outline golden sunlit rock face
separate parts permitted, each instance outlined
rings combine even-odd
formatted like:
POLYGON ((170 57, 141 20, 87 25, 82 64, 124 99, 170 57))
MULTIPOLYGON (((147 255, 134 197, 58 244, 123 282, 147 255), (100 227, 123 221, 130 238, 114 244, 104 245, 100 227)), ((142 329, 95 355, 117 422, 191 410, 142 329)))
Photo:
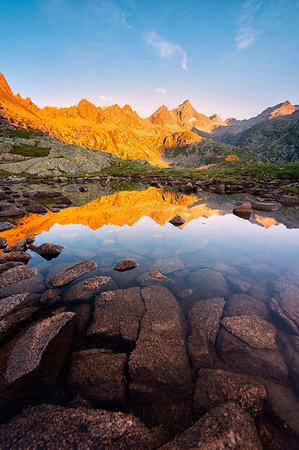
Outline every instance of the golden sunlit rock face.
POLYGON ((79 207, 71 207, 56 213, 50 212, 43 216, 34 214, 30 214, 19 220, 15 227, 1 234, 8 241, 8 245, 12 244, 23 237, 35 234, 39 234, 43 231, 47 231, 55 224, 66 225, 75 224, 88 225, 92 230, 96 230, 104 225, 131 226, 144 216, 149 217, 154 220, 157 224, 162 225, 166 223, 176 215, 180 215, 186 222, 181 228, 191 221, 199 217, 208 218, 215 214, 220 214, 219 210, 210 208, 203 204, 190 206, 198 202, 198 197, 193 195, 176 194, 172 192, 164 192, 156 188, 152 187, 145 191, 125 191, 119 192, 113 195, 102 197, 86 205, 79 207))
POLYGON ((259 223, 264 227, 268 229, 269 228, 275 225, 279 225, 279 221, 278 223, 274 218, 259 216, 260 215, 255 215, 255 220, 259 223))

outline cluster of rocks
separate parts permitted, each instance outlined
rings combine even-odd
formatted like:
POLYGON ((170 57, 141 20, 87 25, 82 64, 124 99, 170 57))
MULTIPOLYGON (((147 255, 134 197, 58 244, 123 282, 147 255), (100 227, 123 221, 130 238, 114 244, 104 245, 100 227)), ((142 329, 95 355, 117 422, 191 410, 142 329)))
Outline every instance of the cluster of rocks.
POLYGON ((299 282, 294 278, 278 277, 271 292, 261 292, 223 263, 209 269, 196 268, 189 272, 181 260, 159 258, 149 274, 133 260, 122 260, 115 266, 114 277, 105 275, 93 260, 88 260, 59 269, 59 263, 46 277, 26 264, 31 258, 28 248, 47 259, 58 256, 64 248, 55 244, 33 245, 34 238, 28 237, 20 240, 0 253, 0 391, 1 419, 8 422, 0 426, 0 446, 4 449, 27 446, 52 448, 74 446, 89 448, 136 448, 297 448, 299 432, 299 404, 297 399, 299 372, 299 282), (135 286, 121 289, 121 279, 129 274, 134 274, 135 286), (181 272, 188 276, 188 290, 184 289, 175 275, 181 272), (29 403, 39 405, 19 411, 29 403))

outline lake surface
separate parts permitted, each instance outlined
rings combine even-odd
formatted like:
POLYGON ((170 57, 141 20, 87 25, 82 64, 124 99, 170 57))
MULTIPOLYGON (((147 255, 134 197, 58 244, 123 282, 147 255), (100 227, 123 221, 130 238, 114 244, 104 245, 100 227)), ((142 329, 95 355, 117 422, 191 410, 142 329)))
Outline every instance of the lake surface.
MULTIPOLYGON (((291 436, 299 430, 294 422, 299 416, 297 399, 299 367, 296 327, 298 323, 299 261, 299 226, 298 207, 283 207, 276 212, 253 211, 249 220, 242 219, 232 214, 233 206, 250 199, 249 195, 222 196, 203 192, 187 195, 171 190, 128 185, 126 190, 115 192, 100 192, 92 185, 88 193, 79 193, 76 186, 66 186, 64 194, 74 198, 75 205, 56 213, 49 212, 45 215, 30 214, 14 222, 16 227, 1 234, 11 244, 24 237, 36 234, 35 246, 46 242, 64 245, 65 249, 57 258, 47 261, 33 251, 29 265, 37 269, 45 280, 79 261, 92 260, 99 264, 97 268, 60 290, 62 301, 51 309, 74 311, 74 304, 63 303, 63 298, 74 285, 93 276, 111 276, 113 289, 126 289, 134 287, 166 286, 180 306, 187 323, 186 339, 187 351, 193 373, 193 386, 202 369, 231 371, 262 380, 271 399, 266 421, 271 432, 273 426, 279 442, 287 442, 284 432, 291 436), (123 259, 137 261, 138 267, 126 272, 116 272, 113 267, 123 259), (201 306, 223 297, 224 301, 217 320, 213 308, 202 311, 201 306), (286 402, 290 408, 297 408, 293 420, 285 405, 281 409, 277 404, 286 391, 290 396, 286 402), (178 228, 168 222, 178 214, 187 222, 178 228), (167 278, 156 280, 148 274, 155 268, 167 278), (218 321, 215 328, 211 332, 211 321, 218 321), (283 419, 285 429, 275 423, 283 419), (267 340, 271 334, 274 342, 267 340), (201 351, 206 345, 205 356, 201 351)), ((136 401, 136 387, 132 388, 132 372, 127 379, 129 404, 124 409, 132 410, 150 425, 160 425, 163 421, 157 412, 153 413, 152 405, 158 400, 152 399, 151 408, 141 410, 136 401)), ((192 412, 187 412, 192 398, 180 398, 175 404, 186 407, 187 424, 192 423, 192 412)), ((82 339, 82 343, 76 345, 74 350, 100 347, 82 339)), ((175 422, 174 431, 182 419, 181 414, 166 418, 175 422)), ((120 349, 130 356, 135 345, 120 349)), ((111 341, 108 346, 111 350, 120 351, 111 341)), ((92 322, 92 307, 86 327, 92 322)), ((94 297, 87 302, 93 306, 94 297)))

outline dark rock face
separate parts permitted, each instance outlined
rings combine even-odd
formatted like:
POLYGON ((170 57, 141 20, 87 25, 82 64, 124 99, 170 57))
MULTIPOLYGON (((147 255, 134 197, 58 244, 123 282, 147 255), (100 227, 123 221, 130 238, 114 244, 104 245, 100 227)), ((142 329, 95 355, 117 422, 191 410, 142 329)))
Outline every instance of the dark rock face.
POLYGON ((23 193, 24 197, 31 198, 35 197, 36 198, 52 198, 61 197, 63 194, 61 192, 57 191, 40 191, 34 190, 36 191, 28 191, 23 193))
POLYGON ((18 402, 35 394, 47 386, 51 386, 56 380, 63 363, 71 341, 74 317, 74 313, 61 313, 37 323, 33 325, 23 332, 17 335, 15 339, 2 348, 0 355, 0 404, 3 409, 3 414, 7 414, 10 407, 18 402), (5 407, 8 409, 4 412, 5 407))
POLYGON ((156 285, 142 289, 142 296, 145 303, 146 312, 141 322, 140 332, 137 340, 136 347, 130 355, 129 364, 129 371, 131 379, 130 388, 130 394, 137 407, 139 406, 143 412, 147 409, 147 416, 151 415, 152 423, 166 423, 168 427, 186 426, 190 423, 191 415, 190 401, 192 388, 192 375, 187 353, 185 338, 186 332, 186 323, 178 302, 169 290, 164 287, 156 285))
POLYGON ((45 206, 41 205, 37 204, 39 203, 31 202, 33 203, 28 204, 25 209, 26 209, 26 212, 38 214, 45 214, 49 211, 48 210, 45 206))
POLYGON ((248 316, 226 317, 221 322, 222 326, 218 334, 217 342, 217 346, 221 356, 227 364, 236 370, 253 375, 265 377, 275 380, 285 380, 287 376, 287 368, 277 348, 275 337, 275 329, 271 324, 265 321, 258 316, 248 316))
POLYGON ((26 211, 23 210, 19 208, 13 207, 12 207, 0 211, 0 218, 13 217, 22 217, 26 215, 26 211))
POLYGON ((188 317, 190 325, 191 333, 188 339, 188 348, 193 367, 196 369, 203 367, 213 367, 214 363, 214 356, 213 349, 220 326, 220 322, 225 302, 223 298, 219 297, 214 299, 201 300, 194 305, 189 312, 188 317))
POLYGON ((140 289, 136 287, 123 290, 109 291, 101 293, 96 299, 95 303, 94 318, 87 332, 87 336, 94 342, 103 342, 109 345, 123 345, 136 343, 140 326, 140 322, 144 314, 145 310, 144 304, 140 293, 140 289))
POLYGON ((96 276, 89 279, 80 282, 70 287, 64 292, 63 299, 65 303, 77 303, 87 301, 89 300, 103 291, 109 290, 116 289, 116 284, 112 281, 110 277, 96 276))
POLYGON ((252 204, 252 208, 256 210, 267 211, 276 211, 281 208, 281 204, 277 202, 253 202, 252 204))
POLYGON ((30 248, 30 250, 34 251, 44 258, 48 260, 50 260, 60 255, 60 254, 63 250, 66 247, 57 244, 45 243, 38 246, 31 244, 29 248, 30 248))
POLYGON ((19 282, 33 277, 37 274, 37 270, 29 266, 25 265, 21 265, 7 270, 0 275, 0 286, 2 287, 6 287, 19 282))
MULTIPOLYGON (((31 267, 28 272, 22 270, 17 272, 14 272, 11 276, 10 280, 17 279, 19 277, 20 281, 15 282, 5 287, 0 288, 0 299, 12 295, 17 294, 21 294, 25 292, 32 293, 39 293, 43 292, 45 288, 44 281, 44 277, 39 274, 34 275, 31 271, 31 267), (21 279, 23 275, 26 278, 21 279)), ((18 269, 22 269, 28 266, 22 265, 5 272, 0 276, 4 276, 7 272, 16 271, 18 269)), ((7 281, 9 281, 8 277, 6 277, 7 281)))
POLYGON ((229 293, 229 288, 223 275, 217 271, 210 270, 206 271, 200 271, 192 272, 189 277, 189 281, 190 287, 194 289, 199 300, 200 299, 204 299, 218 297, 227 297, 229 293))
POLYGON ((255 426, 254 422, 250 415, 235 403, 229 402, 221 405, 212 409, 201 418, 195 424, 173 440, 162 447, 164 449, 193 449, 198 448, 207 449, 237 449, 262 450, 255 426))
POLYGON ((250 216, 252 211, 252 204, 249 202, 248 202, 241 205, 237 206, 233 209, 233 214, 245 219, 249 219, 250 216))
POLYGON ((7 270, 11 269, 11 268, 19 266, 24 264, 22 262, 12 261, 7 261, 9 262, 1 263, 0 266, 0 274, 1 274, 7 270))
POLYGON ((175 226, 180 226, 184 224, 186 222, 181 216, 177 215, 172 219, 168 222, 175 226))
POLYGON ((110 401, 110 403, 125 404, 126 383, 125 370, 125 364, 128 356, 124 353, 114 353, 108 350, 98 349, 92 349, 76 352, 73 356, 72 364, 69 375, 68 385, 72 393, 82 396, 88 400, 97 403, 110 401))
POLYGON ((11 251, 13 252, 6 253, 2 252, 1 254, 0 252, 0 263, 5 263, 11 261, 16 261, 23 262, 27 263, 32 257, 31 255, 25 252, 21 251, 11 251))
POLYGON ((23 326, 34 318, 40 310, 40 306, 27 306, 27 302, 21 309, 16 308, 16 312, 13 311, 0 320, 0 343, 1 343, 14 333, 20 330, 23 326))
POLYGON ((119 272, 131 270, 137 267, 138 265, 135 261, 131 260, 123 260, 115 265, 114 270, 121 271, 119 272))
POLYGON ((64 271, 50 278, 48 281, 49 284, 55 287, 59 287, 64 286, 78 278, 83 275, 97 268, 97 264, 90 260, 88 260, 74 265, 68 268, 64 271))
POLYGON ((63 196, 59 196, 56 200, 56 204, 59 205, 64 205, 68 206, 72 204, 74 202, 67 197, 62 195, 63 196))
POLYGON ((17 242, 10 246, 5 249, 4 253, 13 252, 22 252, 27 250, 27 243, 26 239, 21 239, 17 241, 17 242))
POLYGON ((260 301, 253 297, 246 294, 233 294, 228 300, 225 304, 224 313, 225 317, 235 316, 252 315, 256 315, 260 317, 265 320, 269 320, 269 310, 266 304, 260 301))
POLYGON ((248 413, 254 416, 261 415, 264 401, 267 395, 264 386, 247 375, 240 374, 223 370, 200 369, 199 374, 196 384, 193 399, 193 409, 195 417, 199 417, 214 407, 228 401, 233 401, 239 404, 240 408, 247 410, 248 413))
POLYGON ((10 229, 14 227, 14 225, 9 222, 0 222, 0 232, 2 232, 10 229))
POLYGON ((2 299, 0 303, 0 319, 2 319, 8 315, 11 314, 21 308, 28 303, 28 300, 29 294, 27 293, 23 294, 19 294, 2 299))
POLYGON ((1 237, 0 238, 0 249, 3 249, 7 247, 7 242, 5 238, 1 237))
POLYGON ((121 413, 82 408, 67 408, 60 406, 43 404, 38 406, 26 409, 8 423, 1 426, 0 431, 0 440, 2 449, 6 450, 14 448, 45 448, 53 450, 58 448, 99 449, 130 449, 134 448, 147 449, 153 448, 149 430, 134 416, 121 413))

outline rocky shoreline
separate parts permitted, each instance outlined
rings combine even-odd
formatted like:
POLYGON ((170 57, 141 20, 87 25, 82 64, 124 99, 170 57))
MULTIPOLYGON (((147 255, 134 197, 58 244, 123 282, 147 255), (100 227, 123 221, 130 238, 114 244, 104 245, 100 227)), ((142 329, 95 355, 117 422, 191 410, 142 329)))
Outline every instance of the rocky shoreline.
MULTIPOLYGON (((299 296, 299 284, 297 276, 278 276, 271 288, 262 283, 255 287, 248 279, 240 277, 236 268, 220 262, 215 266, 193 267, 188 276, 188 293, 173 275, 187 270, 182 260, 158 259, 154 267, 133 261, 120 261, 114 267, 115 275, 111 276, 93 260, 84 260, 73 265, 57 264, 48 272, 28 266, 33 251, 45 260, 54 259, 66 250, 61 245, 46 242, 36 246, 34 236, 24 236, 12 245, 3 247, 0 257, 0 403, 1 407, 0 445, 2 449, 31 447, 64 448, 214 448, 263 448, 268 449, 297 448, 299 433, 299 384, 299 312, 296 300, 299 296), (136 279, 135 287, 124 287, 122 278, 128 269, 136 279)), ((23 198, 30 201, 18 206, 14 185, 1 185, 1 209, 3 220, 19 213, 26 215, 26 206, 34 205, 36 199, 51 195, 55 202, 64 195, 60 192, 43 189, 23 192, 23 198)), ((179 180, 182 189, 214 189, 213 179, 204 185, 194 185, 188 180, 179 180)), ((277 200, 264 195, 265 199, 256 201, 269 208, 269 203, 277 207, 277 200)), ((65 198, 56 206, 68 207, 70 203, 65 198)), ((7 222, 1 222, 1 232, 12 225, 7 222)), ((161 180, 152 178, 151 182, 163 185, 161 180)), ((178 216, 172 223, 180 225, 178 216)), ((85 179, 78 181, 83 188, 85 179)), ((108 183, 120 180, 109 178, 108 183)), ((259 206, 252 204, 246 209, 259 206)))

